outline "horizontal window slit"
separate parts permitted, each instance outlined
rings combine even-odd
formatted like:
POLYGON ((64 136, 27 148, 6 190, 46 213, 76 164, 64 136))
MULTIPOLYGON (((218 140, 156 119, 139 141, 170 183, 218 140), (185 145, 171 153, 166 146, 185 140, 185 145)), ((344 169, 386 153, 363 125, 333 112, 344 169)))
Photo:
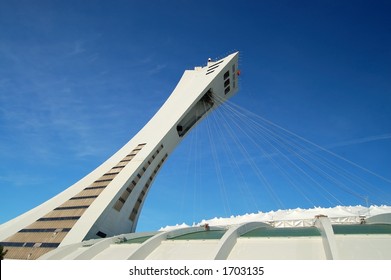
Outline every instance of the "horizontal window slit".
POLYGON ((91 187, 87 187, 83 190, 87 190, 102 189, 106 187, 107 186, 89 186, 91 187))
POLYGON ((81 209, 85 209, 89 207, 89 205, 83 205, 79 206, 72 206, 58 207, 53 210, 59 211, 57 210, 66 210, 81 209))
POLYGON ((68 232, 72 229, 70 228, 63 228, 59 229, 55 228, 45 228, 39 229, 41 228, 36 229, 32 228, 34 229, 23 229, 17 232, 23 233, 22 232, 26 233, 31 232, 68 232))
POLYGON ((0 242, 1 247, 2 246, 13 247, 33 247, 50 248, 54 248, 58 247, 60 243, 44 243, 26 242, 0 242))
POLYGON ((82 216, 69 216, 67 217, 55 217, 41 218, 36 221, 51 221, 68 220, 77 220, 82 216))
POLYGON ((74 197, 70 198, 70 200, 74 200, 85 199, 96 198, 99 196, 95 195, 93 196, 86 196, 74 197))
POLYGON ((112 179, 99 179, 101 180, 97 180, 93 183, 104 182, 108 182, 114 180, 112 179))
POLYGON ((210 68, 214 67, 214 66, 219 64, 223 62, 225 60, 220 60, 222 61, 219 61, 207 67, 210 68))

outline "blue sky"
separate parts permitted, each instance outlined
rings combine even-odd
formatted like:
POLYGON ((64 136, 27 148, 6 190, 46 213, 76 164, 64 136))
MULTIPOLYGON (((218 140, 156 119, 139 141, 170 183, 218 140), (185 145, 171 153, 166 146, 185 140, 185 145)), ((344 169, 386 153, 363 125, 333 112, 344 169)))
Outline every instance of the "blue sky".
MULTIPOLYGON (((328 160, 368 182, 366 189, 360 192, 351 184, 342 192, 327 182, 317 187, 304 182, 303 174, 288 176, 298 184, 290 187, 272 171, 273 167, 287 165, 289 159, 283 155, 284 147, 280 146, 278 154, 273 145, 262 154, 258 145, 267 146, 262 134, 255 134, 247 140, 245 132, 232 125, 251 158, 227 152, 226 134, 214 135, 212 139, 221 137, 221 142, 210 144, 206 131, 214 131, 213 125, 222 122, 220 112, 212 115, 185 139, 163 167, 149 195, 140 218, 138 230, 156 230, 162 226, 185 222, 189 224, 214 217, 286 208, 364 204, 366 200, 357 198, 357 193, 374 204, 391 203, 391 182, 378 177, 391 179, 391 22, 389 18, 391 4, 387 1, 208 1, 201 0, 163 1, 0 1, 0 224, 17 216, 57 194, 87 174, 121 147, 152 117, 174 88, 185 69, 204 64, 209 57, 219 58, 239 49, 241 74, 240 91, 232 100, 231 107, 247 110, 279 126, 276 133, 287 136, 286 129, 304 138, 292 138, 307 144, 307 150, 322 152, 319 146, 329 149, 328 160), (246 179, 246 183, 230 176, 235 172, 225 166, 234 154, 246 179), (250 169, 240 165, 245 161, 251 164, 250 169), (212 158, 218 158, 221 164, 213 163, 212 158), (267 181, 259 180, 263 175, 267 181), (322 196, 326 191, 330 197, 322 196)), ((247 123, 256 118, 249 118, 243 121, 247 123)), ((257 119, 259 123, 268 124, 262 119, 257 119)))

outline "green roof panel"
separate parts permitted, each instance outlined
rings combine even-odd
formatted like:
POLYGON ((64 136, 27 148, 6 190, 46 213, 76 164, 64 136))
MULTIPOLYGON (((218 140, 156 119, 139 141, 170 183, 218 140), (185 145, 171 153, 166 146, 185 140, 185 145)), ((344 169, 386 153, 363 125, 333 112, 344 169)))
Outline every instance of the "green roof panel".
POLYGON ((286 228, 281 228, 265 227, 261 227, 256 229, 255 229, 244 234, 240 237, 298 237, 319 236, 321 235, 319 231, 316 227, 308 227, 286 228))
POLYGON ((391 224, 354 224, 352 225, 332 225, 334 233, 337 234, 346 234, 344 235, 351 234, 391 234, 391 224))
POLYGON ((171 240, 198 240, 215 239, 219 239, 225 234, 226 230, 204 230, 206 231, 201 231, 193 232, 173 237, 167 239, 171 240))

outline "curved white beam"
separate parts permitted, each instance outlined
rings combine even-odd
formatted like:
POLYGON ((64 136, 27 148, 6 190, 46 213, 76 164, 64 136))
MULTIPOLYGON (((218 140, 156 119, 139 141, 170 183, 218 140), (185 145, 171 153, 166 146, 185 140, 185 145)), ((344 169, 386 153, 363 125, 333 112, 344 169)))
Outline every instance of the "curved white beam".
POLYGON ((235 245, 237 241, 237 238, 246 233, 257 228, 262 227, 270 227, 270 225, 262 222, 248 222, 250 223, 246 223, 230 227, 220 240, 215 255, 214 259, 217 260, 226 260, 228 257, 232 249, 235 245))
MULTIPOLYGON (((171 231, 166 232, 162 232, 152 237, 146 241, 135 251, 126 258, 129 260, 142 260, 147 258, 149 254, 150 254, 158 247, 159 247, 162 242, 163 241, 169 238, 174 238, 185 234, 198 232, 206 230, 202 227, 189 227, 187 228, 176 229, 171 231)), ((209 230, 220 230, 223 228, 217 227, 210 227, 209 230)))

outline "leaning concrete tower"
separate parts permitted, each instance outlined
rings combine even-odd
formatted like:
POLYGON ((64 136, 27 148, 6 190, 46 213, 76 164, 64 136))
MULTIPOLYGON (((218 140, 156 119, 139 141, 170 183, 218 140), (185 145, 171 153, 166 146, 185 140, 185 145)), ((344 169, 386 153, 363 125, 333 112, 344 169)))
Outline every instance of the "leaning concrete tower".
POLYGON ((55 248, 93 238, 111 236, 135 231, 138 219, 144 202, 157 173, 167 158, 178 144, 191 129, 211 111, 236 93, 238 89, 238 51, 218 61, 209 61, 205 67, 197 67, 193 70, 186 70, 178 84, 165 103, 147 124, 126 144, 105 162, 79 181, 48 201, 12 220, 0 226, 0 242, 8 251, 6 258, 21 259, 35 259, 55 248))

